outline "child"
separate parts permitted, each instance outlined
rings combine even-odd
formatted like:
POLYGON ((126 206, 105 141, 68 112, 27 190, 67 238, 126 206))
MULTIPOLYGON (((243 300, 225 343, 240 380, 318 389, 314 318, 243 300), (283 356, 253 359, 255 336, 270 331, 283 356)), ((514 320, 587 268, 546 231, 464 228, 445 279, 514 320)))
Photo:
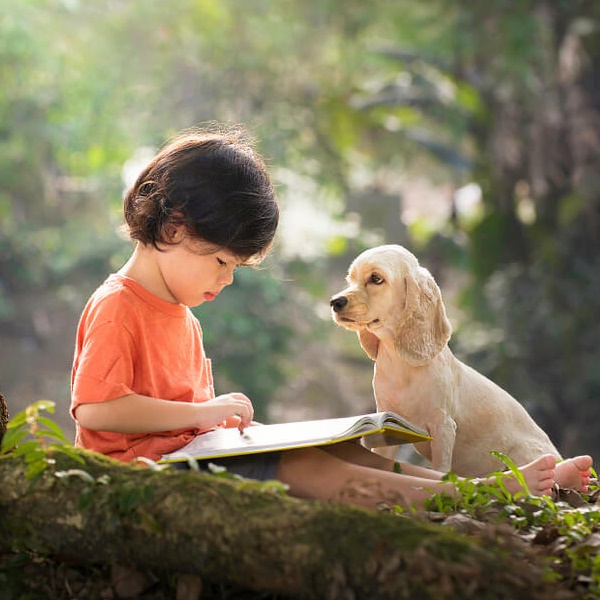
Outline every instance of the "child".
MULTIPOLYGON (((253 408, 250 399, 238 392, 214 395, 210 360, 204 355, 201 326, 188 308, 214 300, 233 280, 236 267, 258 264, 271 247, 280 215, 273 187, 264 163, 238 129, 219 132, 192 132, 179 135, 148 164, 124 199, 125 222, 136 248, 126 264, 102 284, 87 303, 79 324, 72 375, 72 413, 77 425, 76 444, 126 462, 141 456, 156 460, 215 427, 246 427, 252 424, 253 408)), ((442 474, 410 464, 402 465, 402 474, 396 474, 393 463, 352 442, 320 448, 310 448, 214 461, 241 475, 257 479, 278 479, 288 485, 290 494, 298 497, 340 501, 375 508, 382 502, 421 506, 433 491, 455 493, 452 484, 440 482, 442 474)), ((586 491, 593 459, 586 455, 558 463, 548 454, 521 468, 532 494, 549 494, 554 484, 586 491)), ((520 487, 513 477, 506 484, 514 492, 520 487)))

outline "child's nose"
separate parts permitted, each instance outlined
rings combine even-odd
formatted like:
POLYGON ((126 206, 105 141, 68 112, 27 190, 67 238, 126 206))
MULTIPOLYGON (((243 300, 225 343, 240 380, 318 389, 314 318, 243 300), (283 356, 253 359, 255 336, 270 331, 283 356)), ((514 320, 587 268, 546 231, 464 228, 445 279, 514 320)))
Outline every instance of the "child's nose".
POLYGON ((222 273, 220 275, 218 283, 221 285, 226 286, 232 284, 234 279, 234 269, 232 268, 233 269, 228 269, 222 273))

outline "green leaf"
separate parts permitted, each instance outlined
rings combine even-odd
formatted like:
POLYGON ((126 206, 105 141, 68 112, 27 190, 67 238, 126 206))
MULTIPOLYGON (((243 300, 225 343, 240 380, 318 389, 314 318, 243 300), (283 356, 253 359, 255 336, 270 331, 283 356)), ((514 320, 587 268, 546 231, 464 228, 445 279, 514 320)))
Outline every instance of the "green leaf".
POLYGON ((54 438, 62 441, 67 444, 69 443, 60 426, 50 419, 46 417, 38 417, 37 422, 45 426, 51 433, 44 432, 44 434, 54 438))
POLYGON ((69 443, 62 433, 56 433, 47 429, 39 429, 35 434, 36 438, 40 439, 45 438, 49 438, 58 440, 62 444, 67 444, 69 443))
POLYGON ((525 479, 522 473, 513 461, 506 455, 501 452, 497 451, 491 451, 490 453, 495 457, 502 461, 509 469, 513 475, 517 480, 521 486, 526 492, 529 496, 531 493, 525 479))
POLYGON ((45 456, 44 452, 40 450, 40 445, 39 441, 35 440, 29 440, 18 445, 14 451, 14 457, 23 456, 30 456, 34 453, 43 455, 45 456))
POLYGON ((28 466, 26 473, 27 479, 32 479, 42 473, 48 467, 48 463, 44 460, 37 460, 30 463, 28 466))
POLYGON ((11 451, 29 434, 26 430, 18 428, 20 429, 8 429, 4 435, 2 442, 1 449, 2 453, 6 453, 11 451))
POLYGON ((7 426, 8 430, 17 428, 26 424, 27 420, 27 415, 26 411, 21 411, 14 416, 9 422, 7 426))
POLYGON ((56 405, 56 402, 52 402, 52 400, 39 400, 31 405, 36 411, 46 410, 50 413, 54 413, 54 409, 56 405))
POLYGON ((26 409, 26 411, 33 411, 37 413, 43 411, 47 411, 51 413, 54 413, 55 406, 55 402, 48 400, 40 400, 35 402, 26 409))
POLYGON ((60 452, 68 456, 81 464, 85 464, 84 458, 78 453, 76 449, 69 445, 51 445, 49 449, 60 452))
POLYGON ((39 448, 39 446, 36 448, 29 448, 26 453, 20 453, 24 456, 26 463, 29 464, 38 461, 43 461, 48 465, 51 461, 47 457, 45 451, 39 448))

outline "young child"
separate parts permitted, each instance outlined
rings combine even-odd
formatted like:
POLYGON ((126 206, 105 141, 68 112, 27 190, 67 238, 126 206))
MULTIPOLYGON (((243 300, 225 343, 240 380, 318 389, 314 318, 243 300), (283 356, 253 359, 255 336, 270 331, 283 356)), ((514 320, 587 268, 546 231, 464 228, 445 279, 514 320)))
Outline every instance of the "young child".
MULTIPOLYGON (((250 399, 238 392, 214 395, 210 361, 204 354, 201 325, 188 308, 213 301, 233 280, 236 267, 258 264, 271 247, 278 223, 278 203, 264 163, 240 130, 184 133, 165 146, 142 172, 124 199, 125 222, 136 247, 127 263, 100 286, 89 300, 79 322, 72 375, 72 413, 77 425, 76 444, 126 462, 141 456, 156 460, 188 443, 192 438, 217 427, 246 427, 252 424, 253 408, 250 399)), ((382 502, 421 506, 433 491, 455 494, 452 484, 441 482, 442 473, 404 463, 401 474, 395 472, 394 463, 351 442, 320 448, 309 448, 214 461, 243 476, 258 479, 278 479, 288 485, 290 494, 298 497, 339 501, 375 508, 382 502)), ((532 494, 549 494, 554 484, 586 491, 593 459, 585 455, 558 463, 548 454, 521 468, 532 494)), ((514 492, 520 488, 515 478, 508 479, 507 486, 514 492)))

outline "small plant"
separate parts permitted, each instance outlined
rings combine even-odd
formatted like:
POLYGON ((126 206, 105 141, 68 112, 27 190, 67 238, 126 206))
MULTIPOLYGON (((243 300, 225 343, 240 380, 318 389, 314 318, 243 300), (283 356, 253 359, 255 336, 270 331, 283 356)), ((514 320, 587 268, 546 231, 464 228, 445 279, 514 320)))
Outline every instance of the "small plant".
POLYGON ((83 459, 76 453, 59 426, 53 420, 41 415, 44 411, 54 413, 55 403, 51 401, 41 400, 30 405, 23 411, 16 414, 9 422, 0 447, 0 459, 9 456, 23 456, 27 465, 27 478, 32 479, 39 475, 47 468, 55 463, 50 451, 60 451, 83 463, 83 459))
POLYGON ((426 501, 425 506, 427 510, 441 513, 462 512, 476 517, 483 511, 502 505, 513 504, 520 499, 532 497, 522 474, 511 459, 499 452, 491 453, 508 467, 508 471, 500 471, 493 473, 488 477, 489 483, 469 478, 460 479, 453 471, 445 475, 442 480, 452 484, 457 493, 453 495, 446 493, 432 493, 431 497, 426 501), (514 495, 509 492, 505 484, 506 478, 515 477, 523 489, 514 495))
MULTIPOLYGON (((546 561, 548 579, 563 580, 587 587, 585 598, 600 598, 600 560, 598 552, 598 542, 600 526, 600 510, 597 505, 591 503, 576 508, 564 501, 554 500, 547 496, 540 497, 531 495, 522 474, 510 459, 500 453, 493 453, 508 467, 508 471, 493 474, 494 483, 484 483, 471 479, 460 479, 455 473, 450 473, 443 479, 452 483, 457 494, 433 494, 426 504, 426 510, 443 514, 459 513, 481 521, 493 522, 500 521, 508 523, 515 529, 515 533, 535 542, 540 547, 543 539, 551 540, 546 561), (506 477, 516 477, 523 490, 512 495, 505 486, 506 477)), ((590 494, 594 494, 598 487, 596 482, 590 486, 590 494)), ((582 500, 589 500, 589 496, 583 495, 582 500)))

